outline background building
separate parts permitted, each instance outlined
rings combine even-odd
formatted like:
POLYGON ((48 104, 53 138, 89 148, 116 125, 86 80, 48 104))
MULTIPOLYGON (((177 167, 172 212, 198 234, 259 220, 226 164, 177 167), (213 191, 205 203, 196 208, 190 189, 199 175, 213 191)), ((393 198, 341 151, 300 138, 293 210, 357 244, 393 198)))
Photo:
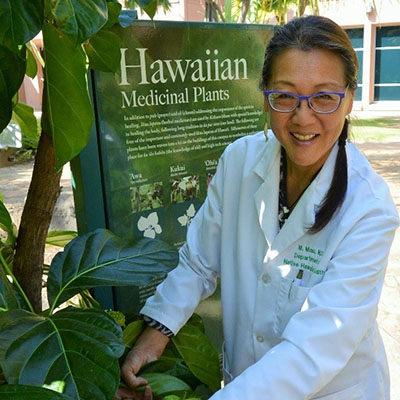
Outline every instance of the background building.
MULTIPOLYGON (((360 61, 359 86, 356 96, 355 110, 374 111, 396 111, 400 113, 400 0, 323 0, 318 2, 320 15, 326 16, 334 20, 346 30, 349 35, 360 61)), ((161 10, 155 16, 155 20, 172 20, 203 21, 209 17, 209 0, 170 0, 171 6, 170 11, 166 13, 161 10)), ((288 20, 296 15, 296 9, 290 8, 287 14, 288 20)), ((225 0, 213 0, 223 9, 225 0)), ((277 20, 272 18, 269 22, 273 23, 277 20)), ((307 8, 305 14, 309 13, 311 9, 307 8)), ((139 18, 147 18, 141 14, 139 18)))
MULTIPOLYGON (((394 114, 400 113, 400 0, 319 0, 318 5, 320 15, 327 16, 335 21, 345 29, 349 35, 360 61, 359 84, 354 109, 360 111, 385 111, 394 114)), ((161 8, 155 15, 154 20, 193 21, 202 21, 214 19, 216 11, 211 9, 210 5, 213 1, 223 11, 225 0, 170 0, 170 9, 166 12, 161 8)), ((21 101, 31 104, 37 112, 41 110, 42 71, 40 67, 38 75, 33 81, 26 77, 24 85, 21 89, 20 94, 21 101)), ((291 20, 296 14, 296 8, 290 8, 287 13, 287 18, 291 20)), ((139 12, 139 19, 149 19, 148 16, 139 12)), ((41 41, 39 37, 35 41, 40 48, 41 41)), ((276 18, 271 18, 268 23, 276 23, 276 18)), ((310 9, 306 8, 305 14, 312 13, 310 9)), ((126 0, 120 0, 121 4, 125 5, 126 0)), ((252 4, 256 0, 249 0, 252 4)), ((251 13, 248 20, 252 18, 251 13)))

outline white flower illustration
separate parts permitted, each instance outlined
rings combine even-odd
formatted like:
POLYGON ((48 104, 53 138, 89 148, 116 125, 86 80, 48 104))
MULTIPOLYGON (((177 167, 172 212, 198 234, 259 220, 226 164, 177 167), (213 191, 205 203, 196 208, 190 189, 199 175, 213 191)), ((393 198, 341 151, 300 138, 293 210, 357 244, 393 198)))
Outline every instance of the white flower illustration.
POLYGON ((141 216, 137 224, 138 230, 144 232, 143 236, 145 237, 154 239, 156 235, 162 233, 162 229, 158 222, 159 222, 158 215, 156 212, 152 212, 146 217, 141 216))
POLYGON ((196 212, 196 210, 193 204, 191 204, 183 216, 178 217, 178 221, 181 225, 182 227, 187 226, 189 226, 196 212))

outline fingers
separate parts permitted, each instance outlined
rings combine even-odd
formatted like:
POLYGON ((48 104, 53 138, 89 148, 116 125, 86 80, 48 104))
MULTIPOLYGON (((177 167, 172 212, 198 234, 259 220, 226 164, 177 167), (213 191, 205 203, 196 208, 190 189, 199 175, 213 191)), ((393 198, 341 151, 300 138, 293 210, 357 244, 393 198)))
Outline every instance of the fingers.
POLYGON ((126 358, 124 363, 121 369, 121 375, 126 384, 130 387, 134 388, 138 386, 147 384, 147 380, 141 377, 136 376, 141 367, 145 364, 145 361, 142 352, 139 350, 134 348, 130 352, 126 358))
POLYGON ((146 385, 145 390, 143 393, 143 400, 151 400, 153 399, 151 387, 146 385))
POLYGON ((117 392, 113 399, 114 400, 126 400, 130 399, 135 400, 153 400, 152 391, 150 387, 151 386, 146 386, 144 390, 145 391, 138 392, 132 389, 123 387, 120 387, 117 392))

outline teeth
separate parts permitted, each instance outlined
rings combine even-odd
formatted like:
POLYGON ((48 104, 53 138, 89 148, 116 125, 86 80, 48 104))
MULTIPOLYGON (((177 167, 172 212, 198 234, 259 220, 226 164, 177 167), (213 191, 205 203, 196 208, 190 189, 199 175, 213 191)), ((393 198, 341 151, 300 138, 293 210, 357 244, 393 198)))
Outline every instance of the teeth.
POLYGON ((316 135, 317 134, 303 135, 302 135, 295 133, 292 132, 293 135, 299 140, 303 141, 307 141, 313 139, 316 135))

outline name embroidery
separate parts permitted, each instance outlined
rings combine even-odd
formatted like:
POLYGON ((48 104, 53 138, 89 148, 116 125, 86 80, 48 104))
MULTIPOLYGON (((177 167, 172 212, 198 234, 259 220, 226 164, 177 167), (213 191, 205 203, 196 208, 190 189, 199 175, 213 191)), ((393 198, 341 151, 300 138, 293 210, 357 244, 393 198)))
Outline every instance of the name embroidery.
POLYGON ((323 275, 325 272, 325 270, 318 268, 321 258, 325 251, 308 246, 304 246, 299 244, 297 249, 294 253, 292 258, 284 258, 283 262, 288 265, 305 270, 307 270, 315 274, 319 275, 323 275))

